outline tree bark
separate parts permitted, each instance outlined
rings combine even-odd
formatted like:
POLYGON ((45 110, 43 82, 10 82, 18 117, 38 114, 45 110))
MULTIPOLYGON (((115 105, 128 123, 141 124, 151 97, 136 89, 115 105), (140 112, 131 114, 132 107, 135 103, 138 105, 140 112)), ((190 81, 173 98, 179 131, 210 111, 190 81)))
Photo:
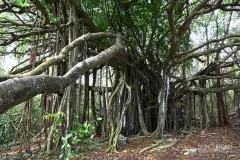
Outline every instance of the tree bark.
POLYGON ((96 67, 102 64, 121 53, 123 53, 124 47, 120 42, 114 45, 103 51, 99 54, 93 57, 91 57, 77 64, 72 68, 63 76, 55 77, 42 75, 27 77, 10 79, 6 81, 0 83, 0 115, 6 111, 16 105, 27 100, 35 95, 40 94, 46 92, 54 92, 63 90, 63 89, 76 81, 79 75, 83 74, 87 71, 96 67))

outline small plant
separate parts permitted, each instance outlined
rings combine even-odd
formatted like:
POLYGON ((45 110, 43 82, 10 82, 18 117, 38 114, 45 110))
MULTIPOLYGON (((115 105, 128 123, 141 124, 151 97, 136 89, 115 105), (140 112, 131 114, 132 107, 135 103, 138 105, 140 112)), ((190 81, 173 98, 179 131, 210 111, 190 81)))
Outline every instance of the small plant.
POLYGON ((92 124, 92 123, 87 121, 83 124, 82 124, 78 122, 73 122, 73 123, 76 127, 76 129, 75 130, 71 130, 70 133, 75 135, 73 139, 73 141, 75 144, 79 143, 86 144, 90 144, 92 142, 90 138, 90 136, 94 133, 95 129, 95 128, 92 124))
MULTIPOLYGON (((91 135, 95 132, 95 128, 91 122, 86 121, 84 124, 82 124, 78 122, 73 122, 74 126, 75 124, 76 129, 71 130, 70 133, 63 137, 61 139, 63 143, 63 144, 61 148, 62 149, 62 153, 60 157, 65 159, 67 160, 79 157, 79 154, 77 154, 78 150, 77 146, 81 145, 81 146, 85 145, 89 145, 90 150, 91 149, 97 146, 91 139, 91 135)), ((87 150, 84 146, 82 149, 82 152, 87 150)))
POLYGON ((61 155, 60 154, 60 158, 64 158, 65 160, 69 160, 73 158, 74 153, 71 149, 71 146, 69 142, 69 138, 72 137, 72 134, 70 134, 66 135, 67 136, 61 138, 63 143, 62 147, 61 148, 63 151, 61 155))
MULTIPOLYGON (((77 153, 79 150, 78 146, 87 146, 91 149, 97 147, 99 148, 97 144, 92 141, 91 136, 92 135, 93 135, 95 131, 95 126, 94 128, 93 122, 86 121, 84 124, 82 124, 78 122, 73 122, 74 127, 75 129, 69 131, 71 132, 65 136, 60 137, 62 136, 59 134, 61 134, 60 129, 63 124, 63 122, 65 115, 63 112, 56 112, 58 113, 51 114, 47 113, 44 117, 44 119, 48 120, 52 120, 54 125, 53 132, 53 141, 56 142, 60 139, 58 138, 61 137, 62 143, 61 149, 61 153, 60 158, 62 158, 65 160, 73 159, 79 157, 79 153, 78 155, 77 153)), ((82 152, 87 151, 86 147, 82 147, 81 150, 82 152)), ((97 118, 96 121, 101 120, 101 118, 97 118)))

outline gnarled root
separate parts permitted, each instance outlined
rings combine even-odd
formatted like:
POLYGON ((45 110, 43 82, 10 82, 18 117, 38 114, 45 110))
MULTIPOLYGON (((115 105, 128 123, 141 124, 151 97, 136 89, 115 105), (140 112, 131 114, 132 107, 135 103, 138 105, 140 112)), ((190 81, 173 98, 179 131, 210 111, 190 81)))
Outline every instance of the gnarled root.
POLYGON ((154 149, 155 150, 160 150, 168 148, 173 146, 179 141, 177 140, 171 140, 165 141, 161 140, 161 141, 156 142, 156 144, 154 144, 143 149, 138 153, 140 154, 146 151, 154 149))

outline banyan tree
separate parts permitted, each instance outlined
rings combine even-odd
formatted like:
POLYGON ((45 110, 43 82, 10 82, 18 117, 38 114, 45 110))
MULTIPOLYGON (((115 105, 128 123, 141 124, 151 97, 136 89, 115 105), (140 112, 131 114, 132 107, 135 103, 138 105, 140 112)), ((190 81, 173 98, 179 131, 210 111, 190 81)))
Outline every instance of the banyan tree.
MULTIPOLYGON (((22 104, 22 116, 19 137, 20 142, 29 142, 31 138, 31 122, 34 97, 36 96, 40 98, 38 106, 40 110, 39 120, 40 126, 39 132, 45 140, 45 148, 49 153, 61 144, 61 136, 67 135, 69 131, 76 127, 73 122, 80 122, 93 121, 96 135, 109 139, 109 151, 116 151, 119 134, 128 135, 139 134, 157 137, 164 137, 165 132, 178 132, 182 130, 190 130, 194 127, 206 128, 213 125, 223 126, 228 124, 228 114, 235 109, 239 112, 240 92, 240 59, 239 48, 240 44, 239 15, 239 0, 203 0, 197 1, 181 0, 177 1, 173 0, 79 0, 0 0, 0 57, 11 56, 18 59, 19 63, 8 72, 2 72, 0 76, 0 115, 18 104, 22 104), (60 126, 52 119, 43 119, 45 114, 64 113, 62 125, 60 126), (54 127, 60 127, 59 135, 54 135, 54 127), (100 116, 102 121, 97 120, 100 116)), ((24 148, 29 151, 29 144, 24 148)))

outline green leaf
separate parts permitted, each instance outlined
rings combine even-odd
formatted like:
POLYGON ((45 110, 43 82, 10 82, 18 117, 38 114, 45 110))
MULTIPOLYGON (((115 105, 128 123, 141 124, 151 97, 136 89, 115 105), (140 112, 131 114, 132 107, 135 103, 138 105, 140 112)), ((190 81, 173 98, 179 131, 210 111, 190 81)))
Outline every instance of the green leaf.
POLYGON ((101 121, 102 119, 102 117, 97 117, 96 119, 97 121, 101 121))
POLYGON ((21 7, 27 6, 26 5, 28 0, 16 0, 16 3, 20 5, 21 5, 21 7))
POLYGON ((88 121, 87 121, 85 122, 84 122, 83 126, 86 127, 87 127, 88 123, 88 121))
POLYGON ((73 134, 68 134, 68 136, 67 134, 65 138, 67 139, 71 137, 72 135, 73 134))
POLYGON ((73 140, 73 144, 77 144, 80 140, 79 141, 78 137, 74 137, 73 140))

